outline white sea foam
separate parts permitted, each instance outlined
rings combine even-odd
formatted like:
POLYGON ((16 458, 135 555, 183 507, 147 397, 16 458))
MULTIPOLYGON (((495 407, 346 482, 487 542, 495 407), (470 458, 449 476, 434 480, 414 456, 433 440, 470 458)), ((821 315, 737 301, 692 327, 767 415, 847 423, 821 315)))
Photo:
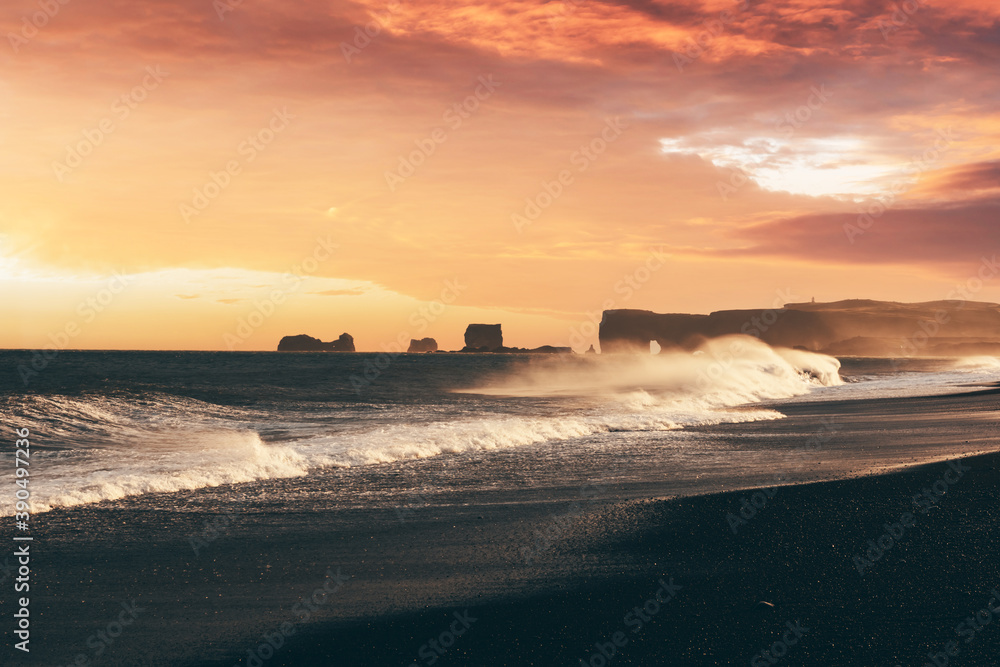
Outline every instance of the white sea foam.
POLYGON ((667 431, 695 425, 780 419, 783 415, 773 409, 732 409, 765 399, 784 398, 806 393, 816 386, 840 384, 838 360, 828 356, 792 350, 775 350, 754 338, 735 336, 709 341, 694 354, 674 353, 655 355, 561 356, 538 359, 476 388, 460 391, 466 394, 511 398, 515 409, 505 415, 481 414, 454 420, 417 424, 395 424, 370 431, 324 434, 294 443, 296 450, 305 453, 311 462, 323 465, 356 466, 470 451, 512 448, 615 432, 667 431), (519 414, 517 399, 557 398, 566 400, 567 409, 560 416, 519 414))
MULTIPOLYGON (((1000 361, 993 357, 969 357, 958 359, 934 359, 935 366, 933 371, 901 371, 885 374, 870 375, 855 379, 844 385, 825 387, 811 393, 792 398, 787 402, 810 402, 836 400, 875 400, 921 396, 956 394, 974 391, 1000 381, 1000 361)), ((906 367, 901 362, 899 367, 906 367)))
MULTIPOLYGON (((691 425, 778 419, 783 416, 775 410, 739 406, 764 400, 802 395, 815 387, 840 384, 837 359, 806 352, 773 349, 753 338, 729 337, 708 342, 694 354, 563 356, 541 359, 464 393, 473 394, 460 407, 418 419, 409 406, 392 406, 389 410, 350 422, 324 420, 321 413, 310 413, 310 419, 223 406, 168 394, 150 394, 141 398, 97 396, 26 398, 16 418, 40 437, 33 452, 32 500, 34 512, 154 492, 174 492, 227 484, 307 475, 311 469, 328 466, 362 466, 465 452, 535 446, 610 433, 677 430, 691 425), (275 419, 285 420, 281 442, 263 442, 260 433, 275 427, 275 419), (549 399, 546 409, 536 408, 538 398, 549 399)), ((0 498, 0 514, 13 514, 13 501, 0 498)), ((344 408, 330 405, 331 414, 344 408)))
POLYGON ((983 371, 994 371, 1000 369, 1000 359, 990 356, 971 356, 958 359, 954 364, 955 370, 972 372, 983 371))
MULTIPOLYGON (((305 475, 309 467, 304 457, 288 447, 265 444, 256 430, 247 427, 249 416, 241 411, 188 398, 161 394, 151 394, 143 397, 73 396, 29 396, 20 404, 16 420, 7 414, 1 415, 31 432, 30 484, 32 511, 37 512, 152 492, 171 492, 264 479, 305 475)), ((14 513, 14 500, 0 497, 0 515, 14 513)))
POLYGON ((482 416, 447 422, 438 422, 420 425, 400 425, 349 435, 339 434, 321 435, 295 442, 295 449, 305 455, 315 465, 341 466, 345 467, 376 464, 455 453, 513 448, 616 432, 667 431, 698 423, 742 422, 782 418, 781 414, 773 410, 751 410, 710 415, 686 414, 675 411, 660 410, 646 413, 618 412, 594 412, 565 417, 482 416))
POLYGON ((35 452, 41 473, 33 479, 33 508, 36 512, 153 492, 173 492, 271 478, 294 477, 306 474, 308 467, 305 458, 288 447, 265 445, 255 431, 222 430, 177 434, 157 440, 147 439, 136 443, 142 451, 104 449, 88 450, 84 456, 74 455, 71 461, 65 452, 35 452))
POLYGON ((652 355, 559 356, 540 360, 486 386, 467 391, 502 396, 583 396, 616 399, 638 389, 656 395, 662 400, 674 400, 703 409, 745 404, 763 399, 789 397, 809 392, 814 387, 842 384, 839 374, 840 362, 832 357, 812 352, 771 347, 755 338, 744 336, 727 336, 709 340, 692 353, 669 352, 652 355))

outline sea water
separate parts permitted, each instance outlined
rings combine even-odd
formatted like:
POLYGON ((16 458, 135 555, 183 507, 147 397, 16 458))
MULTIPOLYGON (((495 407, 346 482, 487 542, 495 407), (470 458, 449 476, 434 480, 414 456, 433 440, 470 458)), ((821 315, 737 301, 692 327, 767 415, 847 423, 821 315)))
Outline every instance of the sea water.
MULTIPOLYGON (((363 353, 61 351, 42 371, 25 381, 15 368, 31 361, 30 351, 0 351, 0 415, 9 445, 0 456, 13 459, 14 429, 30 429, 32 511, 103 503, 150 503, 173 510, 202 510, 207 502, 253 498, 255 506, 309 508, 407 506, 455 492, 485 496, 503 490, 534 491, 599 482, 658 480, 660 492, 700 493, 734 486, 770 463, 759 451, 751 455, 732 439, 712 436, 711 425, 776 423, 785 418, 780 406, 790 402, 865 399, 956 391, 1000 379, 1000 365, 992 357, 964 360, 844 360, 797 350, 775 350, 751 338, 735 337, 712 341, 693 353, 646 355, 408 354, 394 356, 363 353)), ((0 497, 0 514, 13 514, 13 499, 0 497)))

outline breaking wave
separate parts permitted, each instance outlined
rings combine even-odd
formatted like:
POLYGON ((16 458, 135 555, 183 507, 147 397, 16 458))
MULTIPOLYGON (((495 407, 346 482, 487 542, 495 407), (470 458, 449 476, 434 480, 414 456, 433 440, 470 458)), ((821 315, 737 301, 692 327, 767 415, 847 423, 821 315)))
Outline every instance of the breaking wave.
MULTIPOLYGON (((32 431, 32 505, 35 512, 156 492, 177 492, 226 484, 305 476, 314 468, 363 466, 458 453, 532 446, 617 433, 675 430, 694 425, 779 419, 782 413, 746 404, 806 394, 815 387, 841 384, 837 359, 804 351, 774 349, 752 338, 738 336, 711 340, 692 353, 666 353, 658 355, 557 356, 519 366, 473 388, 456 391, 465 401, 424 413, 406 404, 389 404, 375 414, 350 412, 351 404, 332 402, 289 406, 283 410, 228 406, 162 393, 135 395, 25 396, 0 404, 0 415, 7 422, 27 426, 32 431)), ((1 499, 0 514, 13 514, 13 500, 1 499)))

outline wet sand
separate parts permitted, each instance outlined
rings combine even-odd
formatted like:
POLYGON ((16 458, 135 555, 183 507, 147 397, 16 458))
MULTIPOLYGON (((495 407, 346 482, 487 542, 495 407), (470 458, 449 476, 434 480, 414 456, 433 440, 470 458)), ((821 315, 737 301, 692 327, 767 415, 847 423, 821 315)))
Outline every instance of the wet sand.
POLYGON ((772 664, 761 653, 771 648, 787 665, 921 665, 951 649, 950 664, 1000 665, 1000 599, 991 602, 998 612, 987 626, 959 625, 985 608, 1000 585, 998 455, 987 455, 876 477, 783 488, 733 534, 720 520, 738 506, 741 493, 674 500, 624 503, 596 511, 583 530, 560 549, 559 557, 574 562, 552 571, 547 586, 564 589, 483 604, 464 604, 354 623, 329 622, 296 636, 267 664, 448 665, 628 665, 689 665, 772 664), (427 644, 436 637, 443 649, 456 616, 467 610, 476 621, 442 653, 427 644), (915 505, 911 497, 945 478, 958 481, 933 504, 915 505), (870 551, 869 539, 881 547, 870 551), (774 644, 794 639, 792 646, 774 644))
MULTIPOLYGON (((28 660, 12 651, 8 622, 2 664, 46 665, 535 665, 921 665, 952 650, 949 665, 1000 665, 1000 617, 987 611, 974 631, 965 619, 986 608, 1000 582, 1000 455, 990 454, 853 479, 680 498, 656 498, 656 480, 648 480, 645 500, 630 492, 587 495, 508 491, 468 497, 463 504, 415 509, 399 521, 378 510, 271 512, 244 515, 195 556, 188 541, 206 517, 119 506, 92 506, 42 514, 34 561, 32 654, 28 660), (126 626, 113 625, 127 607, 139 610, 126 626), (536 541, 541 528, 552 540, 536 541)), ((781 430, 783 447, 801 447, 827 418, 839 424, 838 440, 823 442, 822 455, 835 456, 842 441, 871 452, 858 466, 877 465, 880 447, 903 447, 915 440, 997 450, 999 400, 995 392, 961 396, 792 405, 781 408, 790 418, 779 422, 704 427, 718 437, 765 438, 781 430)), ((821 468, 821 456, 803 463, 821 468)))

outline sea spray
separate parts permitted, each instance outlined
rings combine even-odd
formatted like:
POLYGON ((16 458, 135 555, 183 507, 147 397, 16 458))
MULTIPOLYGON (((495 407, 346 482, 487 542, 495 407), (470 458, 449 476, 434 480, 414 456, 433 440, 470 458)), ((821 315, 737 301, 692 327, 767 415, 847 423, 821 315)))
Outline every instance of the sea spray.
POLYGON ((752 337, 735 335, 707 340, 691 352, 669 351, 654 355, 624 354, 593 356, 563 356, 530 361, 504 376, 496 378, 488 384, 466 391, 490 395, 529 397, 560 396, 578 396, 613 400, 640 391, 669 400, 687 400, 698 406, 730 407, 765 399, 785 398, 807 393, 814 387, 843 384, 839 374, 840 362, 831 356, 800 350, 774 348, 752 337))

